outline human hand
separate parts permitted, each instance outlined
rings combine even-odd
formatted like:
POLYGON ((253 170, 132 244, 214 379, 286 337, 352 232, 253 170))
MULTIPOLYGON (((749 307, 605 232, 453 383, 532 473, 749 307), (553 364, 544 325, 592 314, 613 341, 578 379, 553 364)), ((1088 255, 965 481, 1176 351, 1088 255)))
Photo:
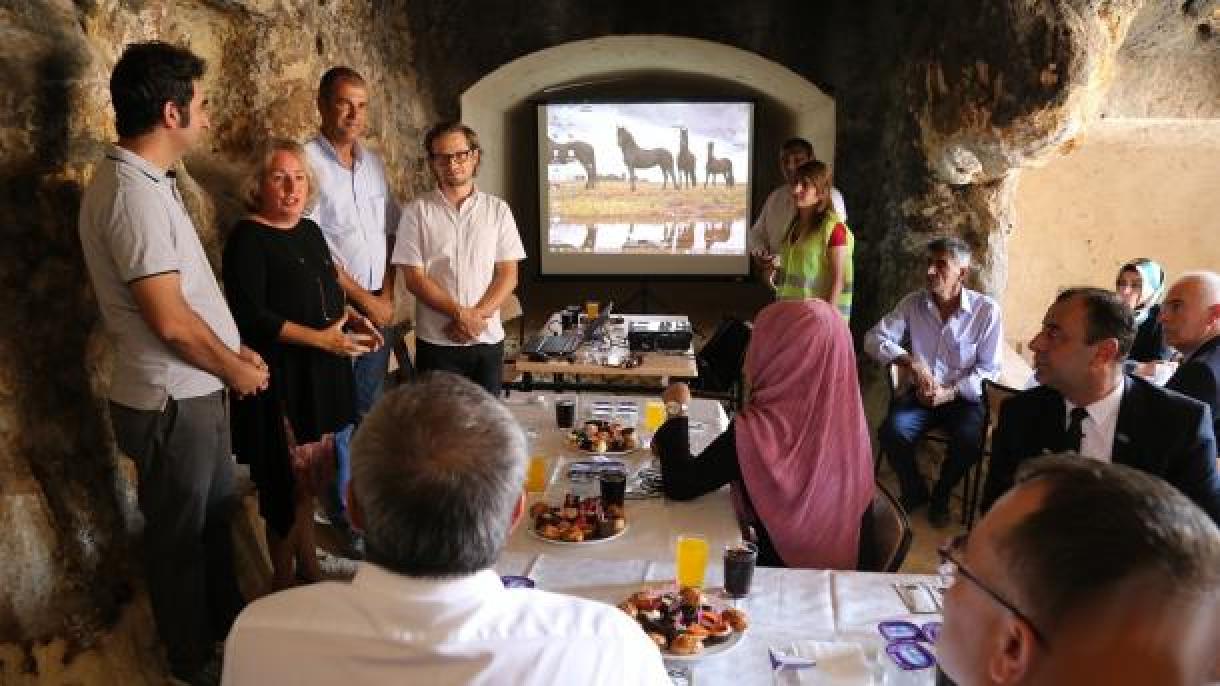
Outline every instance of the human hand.
POLYGON ((232 366, 224 380, 227 386, 239 397, 244 397, 256 394, 268 388, 269 384, 269 369, 257 354, 242 346, 238 353, 238 359, 232 366), (248 351, 249 355, 243 356, 243 351, 248 351), (256 358, 258 363, 253 362, 256 358))
POLYGON ((378 328, 384 328, 388 326, 392 323, 394 312, 394 304, 393 293, 387 289, 378 296, 372 296, 365 305, 366 313, 369 320, 378 328))
POLYGON ((463 344, 471 342, 473 338, 467 335, 464 329, 461 328, 456 321, 451 321, 444 327, 443 331, 447 338, 448 338, 456 343, 463 344))
POLYGON ((369 352, 376 347, 369 347, 377 338, 359 334, 349 335, 342 330, 351 318, 351 311, 345 311, 342 316, 323 329, 317 331, 315 345, 320 348, 332 354, 343 356, 355 356, 369 352))
POLYGON ((684 405, 689 405, 691 398, 691 394, 688 384, 681 382, 673 382, 662 392, 661 399, 664 403, 677 402, 684 405))
POLYGON ((347 310, 348 320, 348 338, 355 338, 368 347, 369 352, 379 349, 385 343, 384 336, 372 320, 349 306, 347 310))
POLYGON ((937 386, 929 396, 930 404, 931 407, 936 407, 952 401, 957 397, 957 392, 955 386, 937 386))
POLYGON ((238 357, 244 361, 257 367, 264 370, 268 368, 266 363, 256 351, 244 345, 240 345, 238 353, 238 357))
POLYGON ((476 308, 459 306, 452 323, 461 336, 469 340, 475 339, 486 330, 488 320, 491 316, 484 314, 476 308))

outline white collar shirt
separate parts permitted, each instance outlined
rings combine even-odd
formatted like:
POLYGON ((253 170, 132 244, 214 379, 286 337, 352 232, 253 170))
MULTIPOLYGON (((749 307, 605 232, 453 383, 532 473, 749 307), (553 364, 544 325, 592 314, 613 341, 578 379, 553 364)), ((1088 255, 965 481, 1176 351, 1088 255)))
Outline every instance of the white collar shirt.
MULTIPOLYGON (((772 191, 765 201, 761 210, 747 237, 748 247, 751 252, 761 251, 770 254, 780 254, 782 247, 782 242, 796 212, 791 186, 784 184, 772 191)), ((837 188, 831 188, 832 207, 844 223, 848 222, 847 213, 842 195, 837 188)))
POLYGON ((506 589, 492 569, 456 579, 426 579, 405 577, 364 562, 350 583, 324 582, 266 596, 247 607, 236 622, 226 642, 223 685, 290 684, 297 686, 355 686, 393 684, 426 684, 430 686, 512 684, 522 686, 552 684, 670 686, 658 650, 634 621, 617 609, 599 602, 530 589, 506 589))
MULTIPOLYGON (((1125 388, 1125 381, 1120 378, 1114 389, 1108 394, 1085 408, 1089 415, 1081 423, 1083 433, 1080 452, 1082 456, 1106 462, 1111 461, 1119 411, 1125 388)), ((1069 424, 1071 411, 1077 406, 1065 398, 1065 427, 1069 424)))
MULTIPOLYGON (((485 294, 492 281, 496 262, 520 261, 526 256, 511 209, 503 200, 475 189, 457 208, 438 189, 418 197, 404 208, 391 261, 397 265, 421 268, 428 277, 459 304, 465 307, 474 306, 485 294)), ((451 320, 447 314, 433 309, 421 300, 416 303, 416 334, 419 339, 435 345, 457 346, 443 330, 451 320)), ((498 311, 487 322, 487 328, 472 343, 493 344, 503 340, 504 332, 498 311)))
POLYGON ((1002 318, 999 305, 995 300, 979 292, 963 287, 959 306, 946 320, 942 319, 936 301, 925 288, 907 295, 866 334, 863 348, 868 355, 885 365, 906 354, 925 363, 939 384, 953 386, 961 398, 974 402, 981 400, 983 379, 996 380, 1001 372, 1003 335, 1002 318))
POLYGON ((389 190, 383 163, 375 153, 357 143, 353 150, 353 165, 350 170, 342 165, 332 144, 325 136, 319 134, 304 145, 308 160, 317 178, 319 188, 316 205, 306 214, 321 228, 333 256, 362 288, 371 291, 381 290, 385 274, 388 236, 393 234, 399 218, 399 208, 389 190))

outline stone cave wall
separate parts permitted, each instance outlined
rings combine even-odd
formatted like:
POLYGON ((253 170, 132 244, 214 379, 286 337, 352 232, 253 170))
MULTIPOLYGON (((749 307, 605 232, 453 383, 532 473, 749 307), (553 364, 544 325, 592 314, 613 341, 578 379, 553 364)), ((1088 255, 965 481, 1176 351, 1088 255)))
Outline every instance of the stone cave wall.
POLYGON ((434 114, 414 72, 409 16, 396 2, 241 0, 17 0, 0 2, 0 213, 4 218, 4 250, 0 252, 0 353, 0 540, 0 683, 156 683, 160 679, 155 639, 146 616, 129 618, 127 608, 141 596, 130 535, 139 525, 132 494, 113 456, 104 404, 110 353, 85 272, 75 229, 81 191, 105 145, 115 139, 108 90, 109 74, 125 43, 156 39, 187 45, 209 61, 204 83, 210 100, 211 136, 179 169, 185 199, 214 262, 227 227, 243 212, 235 193, 249 149, 269 133, 303 140, 317 130, 315 91, 318 78, 330 65, 347 64, 362 72, 371 85, 370 137, 385 157, 394 189, 403 199, 413 196, 423 180, 418 140, 434 114), (106 632, 115 624, 132 629, 132 640, 115 642, 106 632))
POLYGON ((858 335, 919 279, 920 246, 931 233, 959 233, 980 250, 979 286, 993 293, 1004 289, 1004 236, 1013 229, 1012 195, 1019 168, 1070 144, 1105 89, 1115 52, 1141 0, 994 1, 788 0, 751 6, 719 1, 590 5, 560 0, 316 0, 0 0, 0 202, 8 234, 0 262, 3 361, 0 367, 0 516, 6 523, 0 542, 0 682, 49 682, 144 683, 155 673, 129 667, 150 660, 147 627, 126 658, 104 658, 107 635, 131 595, 132 503, 119 487, 101 400, 108 354, 76 241, 76 207, 93 162, 113 135, 106 86, 110 68, 126 42, 154 38, 185 42, 208 59, 213 128, 209 146, 188 157, 182 170, 190 207, 214 256, 225 227, 241 212, 234 194, 242 156, 265 131, 302 138, 316 128, 313 98, 316 79, 326 67, 342 62, 360 69, 373 85, 372 137, 384 153, 397 191, 404 200, 427 183, 418 141, 422 128, 439 116, 455 116, 460 93, 497 66, 550 45, 609 34, 671 34, 720 41, 782 63, 837 99, 837 184, 845 194, 857 239, 855 328, 858 335))

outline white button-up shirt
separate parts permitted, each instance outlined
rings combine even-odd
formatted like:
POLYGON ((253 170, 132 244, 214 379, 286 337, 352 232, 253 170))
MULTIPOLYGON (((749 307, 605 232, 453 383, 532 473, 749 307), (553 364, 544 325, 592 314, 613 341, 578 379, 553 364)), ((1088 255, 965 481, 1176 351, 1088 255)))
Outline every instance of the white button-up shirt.
MULTIPOLYGON (((1083 433, 1080 450, 1082 456, 1105 462, 1111 461, 1118 416, 1122 398, 1125 390, 1125 380, 1120 378, 1112 391, 1104 397, 1085 408, 1089 415, 1081 423, 1083 433)), ((1064 427, 1069 426, 1071 411, 1077 406, 1065 399, 1065 412, 1064 427)))
POLYGON ((399 209, 388 187, 383 163, 377 155, 356 143, 353 153, 353 167, 349 170, 341 164, 332 143, 320 133, 304 145, 308 160, 318 180, 319 191, 317 204, 306 215, 321 227, 332 255, 361 287, 372 292, 382 288, 386 265, 387 236, 392 235, 398 223, 399 209))
POLYGON ((577 684, 583 686, 671 686, 657 649, 635 622, 614 607, 589 600, 530 589, 505 589, 496 573, 489 569, 464 578, 439 580, 404 577, 365 562, 351 583, 324 582, 273 594, 254 602, 241 613, 226 642, 223 685, 292 684, 296 686, 352 686, 420 683, 429 686, 577 684))
MULTIPOLYGON (((391 262, 397 265, 422 268, 426 275, 463 307, 473 307, 485 294, 492 281, 496 262, 523 260, 526 255, 510 208, 503 200, 476 190, 458 208, 453 206, 438 189, 417 198, 404 209, 391 262)), ((419 339, 438 345, 458 345, 445 334, 444 329, 451 320, 449 316, 418 300, 416 310, 416 334, 419 339)), ((488 320, 486 329, 473 343, 498 343, 505 337, 498 311, 488 320)))
POLYGON ((882 318, 865 336, 864 349, 869 356, 885 365, 905 354, 925 362, 938 384, 955 386, 959 396, 969 401, 978 401, 982 394, 982 379, 996 380, 1001 372, 1002 321, 998 302, 986 295, 963 287, 959 308, 946 320, 942 320, 936 303, 926 289, 907 294, 895 309, 882 318))
MULTIPOLYGON (((795 203, 790 185, 784 184, 773 191, 765 201, 756 221, 752 226, 747 237, 748 247, 752 252, 761 250, 770 254, 780 254, 784 237, 788 230, 796 213, 795 203)), ((847 224, 847 213, 842 195, 837 188, 831 188, 832 208, 843 222, 847 224)))

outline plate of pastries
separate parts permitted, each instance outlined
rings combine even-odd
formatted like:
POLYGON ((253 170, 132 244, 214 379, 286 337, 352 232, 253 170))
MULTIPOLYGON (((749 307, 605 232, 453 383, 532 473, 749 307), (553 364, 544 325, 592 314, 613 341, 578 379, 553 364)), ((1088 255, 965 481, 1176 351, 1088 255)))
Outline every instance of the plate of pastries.
POLYGON ((585 421, 581 428, 572 430, 567 436, 567 441, 570 446, 587 453, 603 455, 621 455, 631 453, 639 447, 636 431, 633 427, 625 426, 618 421, 591 419, 585 421))
POLYGON ((544 502, 535 503, 529 510, 531 518, 530 534, 549 543, 564 545, 584 545, 601 543, 616 539, 624 534, 628 528, 624 506, 610 505, 603 507, 600 496, 581 498, 574 494, 567 494, 561 507, 544 502))
POLYGON ((677 592, 647 589, 636 592, 621 602, 618 607, 636 621, 657 646, 666 661, 695 661, 729 651, 740 642, 749 626, 749 621, 745 612, 734 607, 715 607, 699 588, 683 587, 677 592))

